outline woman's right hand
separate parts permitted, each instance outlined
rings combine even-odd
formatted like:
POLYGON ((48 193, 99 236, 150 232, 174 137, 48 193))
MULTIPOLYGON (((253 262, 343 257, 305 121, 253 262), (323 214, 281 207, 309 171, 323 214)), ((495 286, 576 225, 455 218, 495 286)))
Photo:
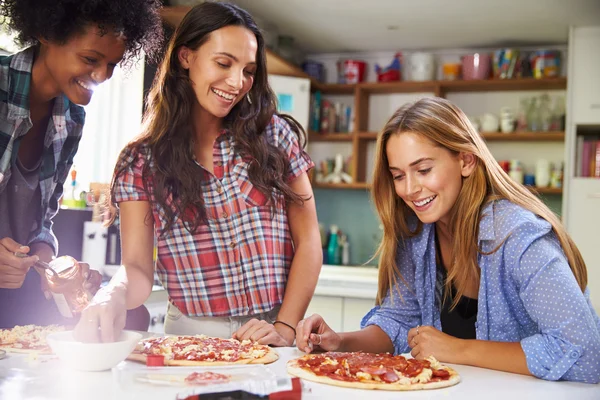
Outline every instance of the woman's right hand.
POLYGON ((29 270, 39 259, 38 255, 30 256, 26 256, 30 251, 30 247, 20 245, 10 238, 7 237, 0 239, 0 288, 7 289, 16 289, 21 287, 29 270), (17 252, 25 256, 23 257, 16 256, 17 252))
POLYGON ((314 314, 309 317, 300 321, 297 325, 296 330, 296 344, 299 350, 309 353, 314 350, 318 349, 326 351, 335 351, 339 349, 342 343, 341 337, 327 325, 323 318, 319 314, 314 314))
POLYGON ((117 340, 125 326, 127 313, 126 300, 126 289, 117 287, 104 287, 97 292, 88 306, 83 310, 79 321, 74 330, 74 336, 76 340, 83 342, 113 342, 117 340))

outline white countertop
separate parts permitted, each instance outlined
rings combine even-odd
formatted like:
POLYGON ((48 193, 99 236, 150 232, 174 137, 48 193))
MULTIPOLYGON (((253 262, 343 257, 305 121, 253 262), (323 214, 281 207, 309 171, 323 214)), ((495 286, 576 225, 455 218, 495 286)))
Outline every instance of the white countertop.
MULTIPOLYGON (((35 399, 64 400, 122 400, 137 399, 152 400, 175 399, 176 393, 184 391, 180 388, 164 388, 139 384, 135 386, 122 385, 112 371, 98 372, 83 372, 71 371, 62 366, 59 360, 44 358, 33 361, 28 356, 11 354, 0 361, 0 399, 15 399, 31 400, 35 399)), ((600 399, 600 385, 594 385, 566 382, 550 382, 531 377, 464 366, 453 366, 462 377, 462 382, 453 387, 429 391, 402 392, 370 391, 342 388, 304 381, 305 389, 303 399, 397 399, 401 397, 405 399, 454 398, 465 400, 475 400, 490 399, 509 400, 526 398, 547 400, 562 399, 584 400, 589 399, 600 399)), ((280 359, 267 367, 279 376, 286 376, 285 364, 289 359, 304 354, 293 348, 279 348, 280 359)))

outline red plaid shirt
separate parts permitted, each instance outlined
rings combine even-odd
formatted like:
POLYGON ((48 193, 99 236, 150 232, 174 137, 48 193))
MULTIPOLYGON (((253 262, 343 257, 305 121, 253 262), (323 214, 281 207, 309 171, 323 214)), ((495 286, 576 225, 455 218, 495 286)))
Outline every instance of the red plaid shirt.
MULTIPOLYGON (((186 230, 181 219, 176 219, 170 232, 162 236, 156 235, 158 248, 157 273, 171 300, 184 314, 191 316, 239 316, 268 312, 282 303, 288 275, 294 253, 286 208, 282 195, 278 196, 274 217, 266 201, 266 197, 254 188, 248 177, 248 163, 233 151, 233 137, 226 131, 216 139, 213 150, 214 175, 207 173, 208 179, 199 181, 202 186, 208 222, 202 225, 192 234, 186 230)), ((152 209, 155 233, 164 228, 163 214, 152 193, 145 191, 142 181, 142 166, 151 160, 148 148, 129 156, 133 163, 117 182, 115 202, 132 201, 149 201, 152 209)), ((282 149, 288 154, 291 170, 289 180, 294 179, 315 166, 299 146, 297 138, 283 119, 274 116, 265 133, 270 143, 282 149)))

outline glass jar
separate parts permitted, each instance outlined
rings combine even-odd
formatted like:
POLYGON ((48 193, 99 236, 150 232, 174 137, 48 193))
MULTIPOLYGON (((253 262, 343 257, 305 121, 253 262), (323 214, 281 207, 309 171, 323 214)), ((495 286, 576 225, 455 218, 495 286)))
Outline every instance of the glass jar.
POLYGON ((90 293, 84 288, 85 278, 80 264, 73 258, 69 256, 62 256, 57 258, 50 263, 50 267, 58 274, 58 277, 53 274, 49 271, 46 271, 46 277, 52 294, 59 311, 64 317, 71 318, 80 313, 89 303, 92 297, 90 293))

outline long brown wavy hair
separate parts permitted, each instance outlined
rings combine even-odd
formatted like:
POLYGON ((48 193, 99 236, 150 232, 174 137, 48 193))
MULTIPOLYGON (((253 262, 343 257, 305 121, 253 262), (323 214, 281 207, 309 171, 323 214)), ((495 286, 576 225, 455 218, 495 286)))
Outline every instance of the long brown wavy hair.
POLYGON ((574 275, 582 291, 587 287, 587 270, 581 254, 555 214, 535 195, 509 177, 494 158, 482 138, 462 111, 450 102, 442 98, 424 98, 415 102, 406 104, 396 111, 386 124, 378 138, 374 171, 372 197, 383 226, 383 238, 376 253, 379 257, 379 282, 377 304, 381 303, 390 289, 398 284, 397 277, 404 281, 396 264, 397 249, 402 240, 416 236, 422 230, 422 224, 419 220, 416 229, 410 230, 409 221, 417 219, 415 213, 395 192, 393 179, 389 167, 386 151, 388 141, 391 136, 409 132, 419 134, 456 155, 462 152, 473 154, 476 158, 476 167, 471 175, 463 179, 463 184, 455 204, 451 210, 450 231, 453 238, 453 260, 448 269, 448 277, 445 284, 447 290, 453 284, 457 291, 452 307, 456 305, 464 293, 468 283, 474 280, 479 281, 478 255, 481 251, 478 246, 478 230, 482 209, 488 202, 499 199, 506 199, 532 212, 549 222, 558 238, 574 275))
MULTIPOLYGON (((192 120, 192 109, 197 100, 187 70, 182 67, 178 58, 178 51, 183 46, 195 51, 209 40, 211 32, 227 26, 242 26, 254 33, 258 45, 256 57, 257 66, 252 87, 248 93, 253 102, 241 100, 224 119, 224 128, 231 132, 235 146, 234 151, 249 161, 249 178, 253 185, 269 199, 270 207, 274 210, 277 192, 288 202, 302 203, 304 199, 293 191, 287 182, 289 170, 289 161, 285 152, 268 143, 264 131, 276 113, 277 103, 276 97, 269 85, 266 67, 265 43, 261 32, 249 13, 233 4, 206 2, 193 7, 185 16, 171 38, 147 99, 147 107, 144 118, 142 135, 124 149, 117 163, 111 187, 111 195, 114 200, 115 182, 134 161, 133 155, 143 147, 147 147, 154 163, 146 163, 142 171, 145 189, 153 191, 157 203, 164 211, 165 224, 161 234, 169 230, 177 218, 183 218, 190 233, 207 220, 202 188, 198 181, 205 175, 193 160, 192 142, 194 135, 192 120)), ((289 115, 280 115, 298 136, 301 149, 305 147, 305 133, 300 124, 289 115)), ((303 150, 302 157, 309 157, 303 150)))

